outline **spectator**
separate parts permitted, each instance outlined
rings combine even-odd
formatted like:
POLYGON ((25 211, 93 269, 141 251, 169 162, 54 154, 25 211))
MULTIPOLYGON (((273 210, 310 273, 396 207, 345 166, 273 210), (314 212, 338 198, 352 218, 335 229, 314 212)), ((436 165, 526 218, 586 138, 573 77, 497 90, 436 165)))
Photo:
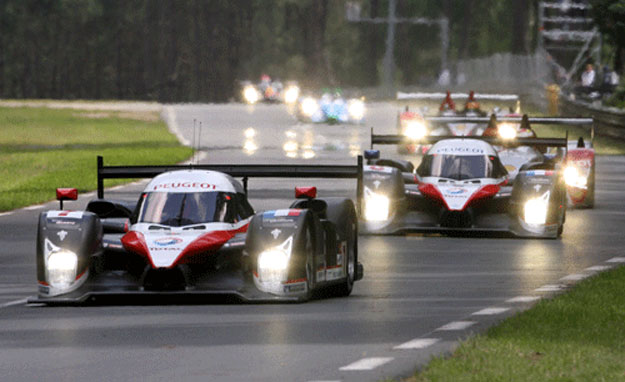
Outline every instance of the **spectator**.
POLYGON ((595 72, 592 64, 587 64, 586 69, 582 74, 581 77, 581 85, 586 88, 592 88, 594 84, 595 80, 595 72))

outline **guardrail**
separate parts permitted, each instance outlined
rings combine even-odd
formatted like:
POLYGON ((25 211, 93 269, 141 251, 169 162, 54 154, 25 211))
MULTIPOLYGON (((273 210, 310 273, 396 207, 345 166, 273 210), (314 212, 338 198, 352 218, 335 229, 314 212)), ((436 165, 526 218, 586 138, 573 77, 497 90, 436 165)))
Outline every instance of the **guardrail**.
POLYGON ((621 139, 625 139, 625 111, 611 110, 595 106, 589 103, 577 100, 572 100, 565 96, 560 95, 560 108, 563 114, 569 116, 575 116, 592 117, 595 121, 595 134, 613 137, 621 139))

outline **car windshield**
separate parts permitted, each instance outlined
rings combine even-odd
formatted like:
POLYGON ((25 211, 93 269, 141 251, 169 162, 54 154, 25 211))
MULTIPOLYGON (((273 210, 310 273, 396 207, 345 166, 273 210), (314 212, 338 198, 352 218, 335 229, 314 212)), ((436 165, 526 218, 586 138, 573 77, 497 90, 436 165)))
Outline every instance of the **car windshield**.
POLYGON ((417 171, 418 174, 423 177, 439 177, 457 180, 462 180, 480 178, 497 178, 506 174, 506 170, 496 156, 479 155, 452 155, 432 154, 424 157, 417 171))
POLYGON ((223 192, 168 193, 164 192, 152 192, 145 194, 140 211, 138 222, 151 223, 173 226, 181 226, 212 222, 233 222, 234 216, 234 194, 223 192))

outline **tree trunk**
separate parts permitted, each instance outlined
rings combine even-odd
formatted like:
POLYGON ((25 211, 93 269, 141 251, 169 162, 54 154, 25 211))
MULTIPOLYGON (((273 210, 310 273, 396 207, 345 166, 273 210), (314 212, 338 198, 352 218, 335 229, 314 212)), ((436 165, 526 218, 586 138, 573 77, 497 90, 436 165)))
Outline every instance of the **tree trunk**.
POLYGON ((512 35, 511 48, 512 53, 519 54, 527 54, 529 51, 527 36, 529 23, 529 7, 528 0, 514 0, 512 8, 512 17, 513 17, 511 25, 512 26, 511 35, 512 35))

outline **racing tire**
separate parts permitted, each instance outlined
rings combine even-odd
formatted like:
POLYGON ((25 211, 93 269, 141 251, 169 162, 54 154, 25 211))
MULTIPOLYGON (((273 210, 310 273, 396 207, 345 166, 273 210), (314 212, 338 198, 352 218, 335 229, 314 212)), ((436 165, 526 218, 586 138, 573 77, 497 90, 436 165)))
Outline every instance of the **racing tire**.
POLYGON ((337 198, 324 199, 328 205, 327 212, 327 216, 328 220, 334 223, 340 241, 346 241, 345 259, 346 269, 346 276, 344 280, 330 288, 330 294, 341 297, 345 297, 350 295, 353 289, 353 285, 357 278, 358 262, 358 240, 357 225, 358 223, 354 205, 350 199, 337 198))

